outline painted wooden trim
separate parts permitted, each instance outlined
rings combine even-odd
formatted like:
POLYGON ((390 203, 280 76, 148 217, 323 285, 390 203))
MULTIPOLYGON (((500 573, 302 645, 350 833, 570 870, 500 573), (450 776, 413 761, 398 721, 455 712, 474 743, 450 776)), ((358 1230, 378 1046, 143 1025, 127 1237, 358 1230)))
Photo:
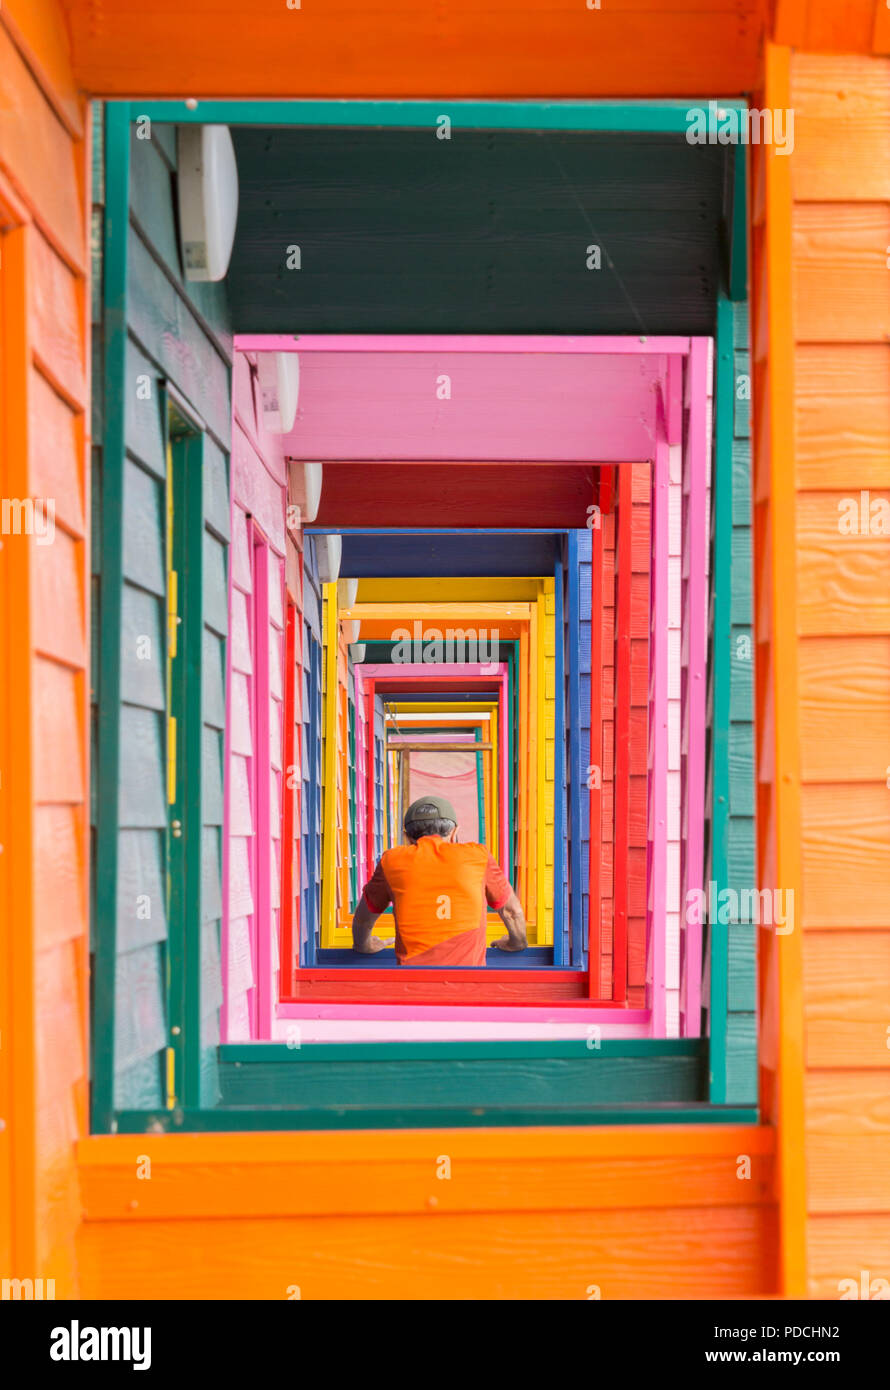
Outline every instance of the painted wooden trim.
MULTIPOLYGON (((715 357, 715 408, 713 573, 715 577, 713 600, 713 643, 711 653, 713 692, 713 711, 711 731, 711 857, 710 874, 720 889, 729 885, 727 860, 730 802, 729 737, 730 714, 732 506, 732 448, 735 386, 734 375, 734 327, 731 301, 721 296, 717 306, 715 357)), ((709 986, 710 1096, 712 1103, 725 1103, 727 1091, 727 1037, 729 942, 729 929, 709 922, 710 981, 709 986)))
POLYGON ((273 1109, 268 1108, 203 1110, 119 1111, 116 1117, 118 1135, 187 1133, 231 1134, 315 1131, 360 1131, 389 1130, 401 1133, 412 1130, 508 1129, 543 1126, 593 1129, 599 1126, 649 1125, 658 1136, 671 1126, 757 1126, 757 1111, 740 1107, 713 1107, 705 1103, 613 1106, 597 1105, 567 1107, 538 1105, 518 1107, 442 1107, 415 1105, 345 1109, 337 1107, 273 1109))
MULTIPOLYGON (((33 561, 32 544, 22 539, 18 544, 5 541, 0 557, 0 654, 0 748, 6 772, 0 810, 0 889, 2 969, 0 976, 0 1022, 6 1042, 0 1054, 0 1091, 6 1123, 0 1139, 0 1249, 10 1261, 10 1270, 39 1270, 37 1126, 37 1009, 34 937, 35 907, 33 815, 16 813, 16 807, 31 808, 34 794, 32 683, 33 679, 31 594, 33 561)), ((0 461, 4 497, 29 497, 30 425, 28 397, 31 362, 29 311, 29 241, 34 232, 25 224, 0 234, 3 261, 0 269, 0 461)), ((111 1107, 113 1079, 103 1074, 102 1108, 111 1107)), ((103 1006, 113 1012, 113 999, 108 1000, 108 975, 101 980, 103 1006)), ((13 212, 3 190, 0 214, 13 212)))
MULTIPOLYGON (((442 103, 411 99, 395 100, 201 100, 193 109, 183 101, 167 100, 118 104, 129 109, 132 120, 145 113, 154 121, 178 124, 217 122, 232 125, 298 125, 369 126, 435 129, 442 103)), ((689 102, 669 99, 660 101, 566 100, 553 102, 532 100, 496 101, 458 99, 447 103, 453 128, 606 131, 644 133, 687 133, 689 102)), ((721 96, 716 103, 722 109, 747 110, 747 102, 721 96)), ((710 125, 716 127, 715 117, 710 116, 710 125)))
POLYGON ((323 657, 325 674, 324 695, 324 753, 322 834, 321 923, 320 946, 325 947, 333 944, 333 936, 336 925, 337 819, 337 787, 338 717, 339 689, 338 666, 339 651, 337 597, 337 583, 323 585, 324 623, 323 657))
MULTIPOLYGON (((566 835, 566 727, 565 638, 563 562, 559 558, 554 568, 554 754, 553 913, 552 937, 554 949, 554 965, 568 965, 570 958, 570 947, 565 938, 568 884, 567 880, 568 850, 566 835)), ((577 846, 580 852, 580 835, 577 846)))
POLYGON ((99 658, 95 896, 95 925, 91 1046, 92 1068, 91 1116, 94 1129, 108 1131, 114 1116, 114 1060, 118 890, 121 659, 120 646, 123 588, 123 473, 125 450, 125 362, 127 338, 127 245, 129 226, 130 133, 127 109, 111 102, 105 109, 106 194, 103 229, 104 428, 101 496, 100 653, 99 658))
POLYGON ((707 551, 709 524, 707 509, 707 399, 708 339, 693 339, 689 363, 689 426, 684 491, 687 497, 683 552, 687 575, 685 614, 686 696, 684 715, 684 738, 686 749, 683 828, 685 839, 681 916, 685 923, 681 984, 681 1001, 685 1036, 698 1036, 701 1028, 701 989, 702 923, 686 910, 689 891, 703 888, 707 640, 708 604, 707 551))
POLYGON ((255 769, 255 802, 254 849, 256 856, 256 897, 253 913, 255 978, 254 998, 256 1037, 270 1038, 274 1011, 274 988, 272 954, 272 875, 273 867, 272 828, 270 816, 271 768, 269 758, 271 742, 270 703, 270 620, 269 605, 270 557, 268 541, 255 522, 251 520, 248 533, 253 555, 254 664, 253 681, 255 738, 254 747, 255 769))
POLYGON ((652 1030, 657 1038, 666 1034, 666 1003, 668 715, 669 453, 665 411, 657 412, 651 524, 650 611, 649 781, 648 812, 649 853, 647 895, 647 931, 651 965, 649 1001, 652 1011, 652 1030))
POLYGON ((299 893, 294 893, 294 869, 299 883, 300 863, 300 846, 295 834, 295 815, 298 803, 296 786, 289 786, 298 765, 296 757, 295 692, 297 675, 296 630, 301 618, 296 605, 286 593, 285 661, 284 680, 284 747, 282 783, 281 900, 279 927, 280 936, 279 993, 289 993, 291 975, 298 957, 294 950, 294 942, 299 940, 299 893))
POLYGON ((599 336, 540 335, 358 334, 235 334, 234 347, 243 352, 266 351, 299 352, 402 352, 517 353, 575 354, 635 356, 670 355, 686 355, 690 349, 691 338, 676 336, 649 336, 644 339, 627 335, 599 336))
POLYGON ((345 1201, 350 1214, 429 1211, 429 1153, 447 1152, 468 1178, 449 1200, 449 1210, 502 1211, 504 1165, 520 1165, 527 1178, 510 1191, 524 1194, 528 1208, 585 1210, 645 1206, 733 1205, 767 1201, 775 1136, 770 1129, 729 1122, 722 1125, 621 1125, 579 1130, 544 1127, 431 1133, 372 1131, 359 1135, 347 1133, 193 1134, 91 1137, 77 1143, 85 1221, 121 1221, 131 1224, 164 1219, 343 1215, 345 1201), (133 1204, 133 1177, 143 1153, 148 1154, 156 1177, 133 1204), (758 1173, 753 1183, 740 1183, 735 1176, 735 1154, 750 1153, 758 1173), (384 1181, 395 1164, 405 1181, 384 1181), (547 1180, 556 1167, 561 1175, 558 1185, 547 1180))
POLYGON ((588 994, 591 999, 598 999, 600 992, 602 921, 601 916, 602 786, 604 777, 602 726, 603 634, 602 621, 603 599, 603 535, 601 514, 594 514, 595 523, 591 530, 591 620, 590 763, 586 773, 589 792, 589 829, 588 994))
POLYGON ((179 602, 181 621, 172 677, 171 701, 176 720, 177 758, 176 801, 167 809, 170 816, 181 821, 181 837, 168 836, 171 909, 169 935, 171 986, 170 1012, 171 1042, 177 1057, 176 1100, 181 1106, 200 1106, 202 1037, 201 980, 203 799, 202 792, 203 732, 204 566, 203 433, 186 435, 176 444, 173 479, 174 533, 173 566, 179 574, 179 602))
MULTIPOLYGON (((790 161, 777 157, 774 146, 764 149, 766 194, 765 271, 769 365, 765 409, 770 489, 768 546, 772 573, 770 615, 774 722, 775 884, 801 901, 800 796, 796 553, 789 541, 796 533, 792 223, 793 201, 790 161)), ((782 1290, 787 1297, 806 1296, 806 1193, 803 1076, 805 1062, 802 935, 799 923, 791 933, 773 940, 778 991, 777 1065, 778 1083, 778 1190, 780 1205, 780 1273, 782 1290)), ((791 106, 790 50, 768 44, 765 57, 765 102, 774 108, 791 106)))
POLYGON ((614 871, 613 981, 612 998, 620 1002, 627 998, 628 887, 626 870, 629 856, 629 809, 631 714, 631 634, 632 550, 632 469, 627 467, 619 469, 616 554, 615 709, 614 738, 614 871))

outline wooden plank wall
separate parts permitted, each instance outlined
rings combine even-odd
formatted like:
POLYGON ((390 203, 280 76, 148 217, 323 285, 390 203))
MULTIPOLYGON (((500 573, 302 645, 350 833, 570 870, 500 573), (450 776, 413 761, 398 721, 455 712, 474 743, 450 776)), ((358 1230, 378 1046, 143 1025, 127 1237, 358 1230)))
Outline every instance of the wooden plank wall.
POLYGON ((632 563, 631 605, 630 774, 629 807, 630 824, 628 844, 627 1001, 630 1008, 646 1007, 646 973, 647 959, 646 926, 648 830, 647 822, 649 641, 649 596, 651 553, 651 467, 649 463, 633 463, 631 559, 632 563))
POLYGON ((322 598, 315 551, 315 538, 303 537, 303 646, 301 735, 303 752, 302 764, 301 831, 301 898, 302 934, 301 963, 313 963, 319 940, 321 898, 321 810, 323 709, 322 704, 322 664, 321 625, 322 598))
POLYGON ((262 1004, 259 1036, 270 1036, 269 1011, 278 995, 278 955, 281 867, 281 815, 283 784, 284 605, 285 565, 288 572, 288 589, 299 591, 299 553, 284 523, 287 504, 287 470, 280 439, 264 429, 255 364, 242 353, 235 354, 233 383, 232 560, 228 595, 232 636, 230 698, 231 722, 227 814, 230 915, 228 923, 229 1041, 249 1037, 249 991, 259 986, 262 1004), (253 527, 259 528, 266 554, 262 577, 268 596, 254 594, 253 527), (253 748, 258 698, 268 701, 269 767, 265 748, 253 748), (269 882, 255 903, 250 863, 259 862, 269 882), (269 827, 272 845, 264 850, 257 844, 258 820, 269 827), (263 633, 257 630, 257 614, 266 614, 263 633))
POLYGON ((794 336, 800 730, 802 894, 796 918, 803 929, 809 1290, 815 1297, 838 1298, 841 1278, 890 1277, 890 1107, 890 1052, 886 1041, 890 965, 890 535, 876 531, 876 503, 890 499, 890 301, 887 264, 890 226, 890 62, 886 59, 819 57, 797 53, 791 63, 792 101, 797 117, 795 153, 792 158, 794 336), (860 534, 844 534, 839 523, 856 510, 860 534))
POLYGON ((2 441, 0 493, 4 499, 52 499, 55 525, 40 534, 5 534, 0 555, 0 727, 2 867, 0 873, 0 1026, 3 1038, 0 1093, 6 1123, 0 1137, 0 1258, 19 1277, 52 1277, 57 1298, 76 1296, 80 1288, 73 1241, 81 1210, 73 1144, 87 1125, 86 1026, 88 927, 88 689, 89 347, 89 119, 56 32, 65 24, 55 4, 12 2, 0 13, 0 185, 2 270, 0 410, 2 441))
MULTIPOLYGON (((126 403, 124 482, 124 556, 123 635, 101 631, 101 612, 96 619, 100 641, 121 642, 123 668, 120 713, 120 844, 115 1081, 115 1105, 139 1108, 162 1103, 161 1057, 168 1040, 165 1013, 163 870, 167 811, 163 685, 155 663, 136 660, 136 635, 157 630, 159 652, 167 587, 164 546, 165 424, 161 414, 162 382, 170 381, 207 425, 204 547, 205 645, 210 644, 210 658, 221 671, 227 625, 226 577, 228 521, 226 461, 231 439, 229 376, 232 347, 224 285, 186 283, 180 264, 173 195, 177 153, 174 129, 156 125, 151 130, 131 128, 130 226, 128 240, 126 403), (138 898, 147 892, 158 905, 146 922, 137 915, 138 898)), ((216 913, 202 923, 202 1052, 211 1068, 221 991, 218 936, 222 902, 220 827, 207 798, 202 906, 216 913)), ((222 786, 222 742, 211 715, 205 726, 205 790, 222 786)), ((202 1065, 202 1084, 211 1095, 214 1083, 202 1065)), ((93 457, 99 472, 105 463, 96 450, 93 457)))

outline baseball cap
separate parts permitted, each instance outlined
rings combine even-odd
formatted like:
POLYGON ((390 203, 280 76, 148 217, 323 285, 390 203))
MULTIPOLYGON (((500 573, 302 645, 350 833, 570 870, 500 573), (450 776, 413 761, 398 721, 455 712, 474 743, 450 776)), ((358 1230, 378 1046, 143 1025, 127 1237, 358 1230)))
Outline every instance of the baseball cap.
POLYGON ((453 806, 447 799, 437 796, 425 796, 413 802, 408 808, 404 817, 405 826, 413 822, 441 819, 450 821, 457 825, 457 817, 453 806))

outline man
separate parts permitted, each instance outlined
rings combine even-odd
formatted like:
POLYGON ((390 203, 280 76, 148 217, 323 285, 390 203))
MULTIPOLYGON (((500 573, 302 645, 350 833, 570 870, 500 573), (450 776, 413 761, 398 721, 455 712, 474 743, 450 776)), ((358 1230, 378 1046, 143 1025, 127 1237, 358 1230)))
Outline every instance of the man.
POLYGON ((488 906, 497 912, 507 928, 507 935, 493 942, 498 949, 515 953, 527 947, 526 925, 520 901, 494 858, 482 845, 457 843, 457 816, 449 800, 429 795, 411 804, 404 817, 404 828, 409 843, 385 851, 370 881, 366 884, 352 923, 354 950, 371 955, 384 948, 385 942, 371 934, 374 922, 391 901, 394 911, 396 956, 402 966, 484 966, 486 962, 486 927, 488 906))

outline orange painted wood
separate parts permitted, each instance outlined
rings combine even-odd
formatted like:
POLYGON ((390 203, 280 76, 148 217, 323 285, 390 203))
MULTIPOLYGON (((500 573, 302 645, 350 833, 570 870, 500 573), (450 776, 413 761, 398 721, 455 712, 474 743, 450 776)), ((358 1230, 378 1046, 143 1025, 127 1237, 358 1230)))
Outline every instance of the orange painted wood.
POLYGON ((65 264, 42 236, 35 236, 33 241, 31 274, 29 278, 32 350, 44 373, 75 407, 84 408, 86 404, 86 376, 82 345, 82 325, 79 292, 80 279, 65 264))
POLYGON ((742 11, 730 0, 616 0, 593 11, 584 6, 548 7, 524 0, 509 8, 481 8, 471 0, 455 0, 445 9, 418 7, 413 0, 373 0, 359 8, 338 3, 292 10, 274 0, 258 0, 245 27, 239 0, 194 0, 185 6, 175 0, 159 0, 140 18, 140 44, 133 44, 131 0, 104 0, 100 25, 88 0, 69 0, 74 68, 81 85, 96 94, 243 95, 428 96, 436 91, 458 96, 624 96, 743 92, 752 88, 767 8, 764 0, 755 0, 742 11))
POLYGON ((807 1065, 811 1068, 844 1068, 887 1071, 887 999, 890 986, 890 930, 863 932, 847 931, 809 933, 804 956, 805 1001, 807 1025, 807 1065))
POLYGON ((418 1131, 283 1135, 167 1135, 85 1140, 78 1148, 86 1220, 138 1224, 171 1218, 337 1216, 389 1213, 397 1215, 429 1212, 431 1192, 439 1213, 548 1210, 601 1211, 647 1207, 745 1206, 769 1200, 773 1139, 770 1129, 749 1127, 666 1126, 645 1135, 643 1127, 606 1127, 600 1130, 418 1131), (752 1180, 741 1184, 735 1175, 735 1155, 740 1151, 752 1155, 752 1180), (449 1182, 435 1180, 435 1154, 448 1153, 453 1168, 449 1182), (152 1162, 151 1182, 137 1179, 137 1154, 146 1154, 152 1162), (399 1165, 399 1183, 391 1182, 393 1164, 399 1165))
MULTIPOLYGON (((796 500, 794 480, 794 345, 792 301, 792 161, 771 147, 754 148, 754 165, 763 164, 762 226, 753 235, 755 418, 753 427, 759 456, 756 474, 755 547, 768 562, 757 566, 758 651, 757 655, 758 789, 758 875, 760 884, 792 891, 799 902, 801 872, 799 840, 800 812, 797 665, 796 555, 788 539, 796 534, 796 500)), ((804 1027, 801 931, 782 936, 760 932, 761 1099, 762 1111, 778 1125, 779 1272, 781 1290, 788 1296, 802 1296, 806 1286, 806 1218, 803 1103, 804 1027)), ((754 106, 786 110, 791 107, 791 58, 788 49, 767 45, 762 90, 756 92, 754 106)))
MULTIPOLYGON (((841 484, 852 489, 890 487, 890 345, 885 343, 846 344, 842 353, 833 345, 810 344, 797 347, 795 363, 796 449, 797 487, 810 490, 830 489, 841 484)), ((886 295, 886 282, 882 283, 882 294, 886 295)))
MULTIPOLYGON (((816 56, 803 52, 794 55, 792 82, 786 106, 795 108, 795 144, 793 157, 784 157, 781 162, 792 165, 793 191, 796 202, 873 202, 890 198, 890 161, 886 158, 890 131, 890 60, 859 57, 816 56)), ((841 51, 848 52, 847 43, 841 44, 841 51)))
POLYGON ((58 528, 51 544, 34 547, 33 572, 33 640, 35 649, 44 655, 72 666, 79 666, 83 660, 85 631, 84 599, 82 578, 83 558, 83 543, 74 540, 58 528))
POLYGON ((54 499, 56 524, 81 538, 84 534, 84 500, 82 490, 82 471, 80 458, 82 423, 76 411, 58 395, 40 371, 33 368, 29 374, 28 399, 29 413, 30 485, 34 496, 54 499))
POLYGON ((800 642, 801 774, 804 782, 821 783, 878 782, 886 789, 887 768, 890 763, 890 636, 812 637, 800 642), (888 750, 886 762, 875 755, 882 746, 888 750))
POLYGON ((9 177, 18 195, 24 199, 41 227, 73 266, 85 267, 82 212, 75 163, 71 156, 70 142, 65 131, 5 28, 0 21, 0 70, 3 74, 4 119, 0 125, 0 167, 9 177))
POLYGON ((81 137, 84 131, 83 105, 76 88, 72 72, 67 27, 60 4, 55 0, 5 0, 2 20, 20 51, 24 54, 46 98, 52 105, 72 136, 81 137))
POLYGON ((808 1243, 808 1294, 811 1299, 836 1300, 851 1287, 840 1284, 842 1280, 851 1280, 860 1287, 862 1271, 868 1271, 869 1279, 886 1277, 890 1264, 890 1214, 861 1213, 830 1216, 816 1216, 809 1222, 808 1243))
MULTIPOLYGON (((243 1298, 320 1300, 431 1299, 494 1300, 749 1297, 773 1292, 774 1214, 767 1206, 662 1209, 654 1222, 652 1210, 441 1213, 432 1204, 426 1214, 401 1216, 396 1222, 385 1216, 152 1222, 139 1226, 114 1222, 86 1223, 80 1245, 86 1298, 243 1298), (178 1257, 171 1265, 170 1251, 175 1245, 178 1257)), ((441 1201, 433 1164, 448 1148, 431 1155, 431 1199, 441 1201)))
MULTIPOLYGON (((833 205, 829 218, 823 204, 796 204, 793 225, 794 283, 794 322, 798 342, 886 343, 890 331, 890 299, 887 258, 890 241, 890 203, 846 203, 833 205)), ((888 150, 890 146, 890 129, 888 125, 888 150)))
MULTIPOLYGON (((801 635, 862 635, 890 633, 890 539, 880 535, 850 536, 841 534, 838 525, 844 500, 852 496, 859 503, 858 493, 849 489, 834 492, 800 494, 797 505, 797 567, 796 582, 799 631, 801 635)), ((890 490, 871 491, 870 502, 890 499, 890 490)))

